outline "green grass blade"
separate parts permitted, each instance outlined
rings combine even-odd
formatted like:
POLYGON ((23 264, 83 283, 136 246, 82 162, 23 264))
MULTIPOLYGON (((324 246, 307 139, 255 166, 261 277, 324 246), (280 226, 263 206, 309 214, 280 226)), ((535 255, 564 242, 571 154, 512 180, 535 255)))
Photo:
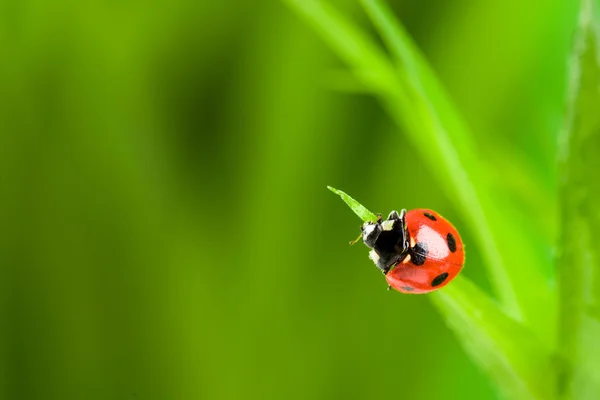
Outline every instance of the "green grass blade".
POLYGON ((597 237, 600 230, 600 132, 600 114, 598 110, 600 103, 600 5, 592 0, 582 0, 577 34, 571 60, 567 123, 561 139, 560 154, 561 186, 560 190, 562 234, 557 262, 559 277, 561 306, 560 333, 561 352, 565 363, 565 398, 580 399, 600 399, 600 351, 597 344, 600 333, 600 324, 597 313, 600 308, 600 251, 597 244, 597 237))
POLYGON ((330 186, 327 186, 328 189, 334 193, 340 196, 341 198, 363 222, 372 221, 377 221, 377 216, 357 201, 350 196, 344 192, 336 189, 330 186))
POLYGON ((547 300, 547 288, 537 285, 545 280, 535 273, 538 260, 512 267, 510 276, 500 254, 497 238, 492 235, 490 227, 498 223, 508 232, 514 233, 509 221, 502 221, 500 212, 483 206, 480 197, 491 195, 486 172, 470 146, 469 133, 439 88, 431 72, 409 44, 401 56, 408 57, 408 61, 399 68, 392 63, 381 49, 362 31, 344 18, 326 3, 307 0, 284 0, 316 29, 342 59, 346 61, 362 84, 378 96, 398 125, 402 126, 423 158, 438 175, 441 187, 450 198, 456 200, 479 239, 479 245, 486 249, 488 269, 502 308, 462 277, 431 297, 474 359, 489 373, 504 392, 516 399, 552 399, 554 374, 551 369, 545 346, 554 333, 552 325, 532 323, 538 312, 544 320, 553 310, 553 303, 547 300), (521 303, 529 310, 527 323, 539 329, 534 333, 510 317, 522 319, 521 303), (520 281, 522 290, 517 294, 514 290, 516 281, 520 281), (469 176, 461 164, 466 159, 470 169, 469 176), (539 341, 540 334, 546 334, 545 340, 539 341))
POLYGON ((383 93, 391 94, 397 83, 396 72, 393 65, 387 58, 384 52, 376 45, 358 28, 344 19, 328 4, 312 0, 282 0, 307 21, 352 69, 352 71, 366 89, 376 94, 383 93))
POLYGON ((399 22, 382 0, 360 0, 363 6, 394 57, 403 90, 413 93, 411 104, 397 104, 395 111, 402 119, 418 110, 421 122, 407 131, 417 149, 424 149, 422 156, 445 189, 447 196, 454 201, 473 231, 485 258, 488 273, 496 293, 508 313, 518 319, 523 319, 536 328, 540 337, 548 343, 552 342, 555 313, 554 297, 543 275, 542 257, 531 251, 519 253, 519 264, 515 265, 508 252, 502 253, 500 249, 510 249, 513 243, 528 243, 530 239, 525 232, 515 228, 515 223, 507 216, 511 213, 506 209, 500 210, 494 202, 488 200, 494 198, 494 189, 485 163, 478 157, 471 133, 449 98, 435 74, 399 22))
POLYGON ((547 350, 542 347, 534 334, 505 314, 489 297, 465 277, 458 276, 453 282, 442 289, 430 295, 434 303, 474 361, 491 376, 499 390, 506 398, 518 400, 527 399, 549 400, 554 399, 554 375, 553 364, 547 350))
POLYGON ((514 239, 517 243, 523 233, 511 225, 511 219, 506 217, 506 210, 498 210, 492 203, 481 200, 493 198, 493 183, 473 148, 468 131, 451 106, 430 70, 410 43, 397 56, 409 60, 399 68, 392 63, 383 51, 362 31, 342 16, 328 3, 311 0, 283 0, 317 30, 334 51, 348 64, 359 80, 379 98, 397 124, 403 128, 426 164, 437 178, 437 184, 450 199, 454 201, 473 231, 486 258, 486 265, 494 290, 508 314, 535 327, 542 339, 549 343, 554 336, 552 317, 555 313, 554 300, 538 265, 539 261, 534 255, 524 251, 519 254, 519 266, 504 261, 499 248, 510 249, 514 239), (468 175, 464 165, 469 165, 468 175))

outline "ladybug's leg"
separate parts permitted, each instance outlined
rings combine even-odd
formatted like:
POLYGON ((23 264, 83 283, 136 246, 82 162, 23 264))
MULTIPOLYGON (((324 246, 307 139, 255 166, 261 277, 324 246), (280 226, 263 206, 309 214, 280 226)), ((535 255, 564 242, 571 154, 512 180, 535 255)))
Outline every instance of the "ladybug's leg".
POLYGON ((390 220, 397 220, 401 218, 397 211, 391 211, 387 219, 390 220))
POLYGON ((353 245, 357 243, 363 236, 362 232, 355 240, 349 242, 350 245, 353 245))
POLYGON ((392 211, 388 216, 388 220, 400 221, 401 222, 403 227, 405 227, 405 221, 406 209, 402 209, 399 214, 397 211, 392 211))

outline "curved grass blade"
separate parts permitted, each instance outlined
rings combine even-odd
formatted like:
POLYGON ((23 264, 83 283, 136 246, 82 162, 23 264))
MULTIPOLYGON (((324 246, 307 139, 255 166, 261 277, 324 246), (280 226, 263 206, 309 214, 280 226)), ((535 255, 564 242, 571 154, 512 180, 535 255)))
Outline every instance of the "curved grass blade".
POLYGON ((515 228, 506 208, 500 210, 494 202, 489 200, 494 198, 494 189, 485 164, 477 156, 473 142, 472 135, 433 71, 402 26, 382 0, 361 0, 361 3, 392 54, 400 77, 401 90, 414 93, 412 103, 397 106, 395 112, 404 118, 418 110, 422 122, 407 131, 408 137, 415 143, 415 148, 423 150, 421 156, 429 165, 431 172, 438 175, 438 184, 445 189, 448 198, 453 200, 474 232, 480 248, 485 249, 483 253, 493 287, 506 311, 513 317, 527 321, 548 344, 553 343, 556 312, 556 300, 543 274, 542 257, 533 251, 519 252, 519 265, 514 265, 508 254, 499 249, 511 249, 513 243, 528 243, 530 239, 525 232, 515 228))
POLYGON ((600 351, 596 342, 600 336, 600 323, 597 312, 600 308, 600 251, 597 244, 597 237, 600 230, 600 182, 598 175, 600 168, 600 115, 598 108, 600 101, 600 5, 592 0, 582 0, 575 45, 571 60, 569 92, 567 102, 567 119, 560 145, 561 186, 560 190, 562 233, 557 261, 561 303, 560 336, 561 354, 565 363, 564 376, 564 397, 570 399, 600 399, 600 351))
POLYGON ((430 71, 415 53, 413 44, 406 46, 405 51, 411 61, 397 68, 377 45, 362 31, 343 17, 327 3, 310 0, 283 0, 311 24, 350 67, 358 79, 376 95, 398 125, 402 127, 434 174, 438 176, 438 183, 450 199, 454 199, 475 233, 481 247, 485 249, 486 263, 493 287, 507 313, 519 320, 524 320, 537 328, 541 338, 546 341, 552 341, 554 329, 552 318, 555 314, 555 301, 540 270, 536 267, 539 262, 533 255, 523 255, 532 259, 522 260, 517 268, 508 268, 499 251, 499 236, 512 240, 513 234, 520 235, 510 225, 510 219, 490 204, 484 209, 481 199, 494 197, 488 189, 492 186, 484 167, 476 157, 476 152, 468 145, 471 141, 467 130, 448 102, 430 71), (505 227, 497 231, 512 233, 504 235, 494 235, 491 226, 505 227), (443 110, 444 119, 439 118, 437 107, 443 110), (470 166, 468 176, 462 162, 470 166))
MULTIPOLYGON (((549 358, 537 336, 509 316, 520 318, 522 314, 510 280, 502 263, 497 261, 488 266, 504 309, 511 315, 506 315, 492 300, 463 278, 433 296, 434 301, 465 346, 475 359, 512 398, 543 399, 552 399, 553 379, 549 358)), ((433 118, 429 106, 412 82, 406 71, 395 67, 380 49, 360 30, 341 16, 329 4, 307 0, 283 0, 311 23, 342 59, 348 63, 359 80, 379 97, 397 123, 407 128, 414 140, 430 140, 432 132, 441 134, 441 148, 424 157, 431 164, 449 161, 458 163, 458 155, 445 158, 438 153, 446 147, 454 152, 458 151, 449 139, 447 130, 452 128, 452 124, 440 128, 439 121, 433 118), (417 139, 422 134, 426 139, 417 139)), ((454 184, 450 178, 443 186, 447 193, 452 193, 454 184)), ((542 296, 534 290, 533 296, 542 296)), ((464 211, 472 211, 467 206, 464 211)))
POLYGON ((505 314, 489 297, 465 277, 459 275, 453 282, 442 289, 429 295, 432 300, 473 360, 491 377, 500 392, 510 399, 525 399, 554 400, 554 365, 548 351, 542 347, 536 336, 529 330, 505 314))

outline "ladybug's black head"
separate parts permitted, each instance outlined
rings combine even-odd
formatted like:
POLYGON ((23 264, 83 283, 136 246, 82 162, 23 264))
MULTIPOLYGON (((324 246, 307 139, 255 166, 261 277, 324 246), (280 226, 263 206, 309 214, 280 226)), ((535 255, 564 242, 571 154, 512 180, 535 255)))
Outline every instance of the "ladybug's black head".
POLYGON ((365 222, 361 228, 363 241, 369 248, 374 248, 379 237, 383 229, 379 220, 375 222, 365 222))

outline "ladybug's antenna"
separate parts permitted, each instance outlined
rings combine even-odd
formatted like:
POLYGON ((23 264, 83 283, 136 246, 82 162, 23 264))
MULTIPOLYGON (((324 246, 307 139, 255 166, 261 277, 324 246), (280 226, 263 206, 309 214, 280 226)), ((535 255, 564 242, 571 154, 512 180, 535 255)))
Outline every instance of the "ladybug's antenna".
POLYGON ((354 245, 358 242, 359 242, 362 237, 362 233, 354 240, 349 242, 350 245, 354 245))

